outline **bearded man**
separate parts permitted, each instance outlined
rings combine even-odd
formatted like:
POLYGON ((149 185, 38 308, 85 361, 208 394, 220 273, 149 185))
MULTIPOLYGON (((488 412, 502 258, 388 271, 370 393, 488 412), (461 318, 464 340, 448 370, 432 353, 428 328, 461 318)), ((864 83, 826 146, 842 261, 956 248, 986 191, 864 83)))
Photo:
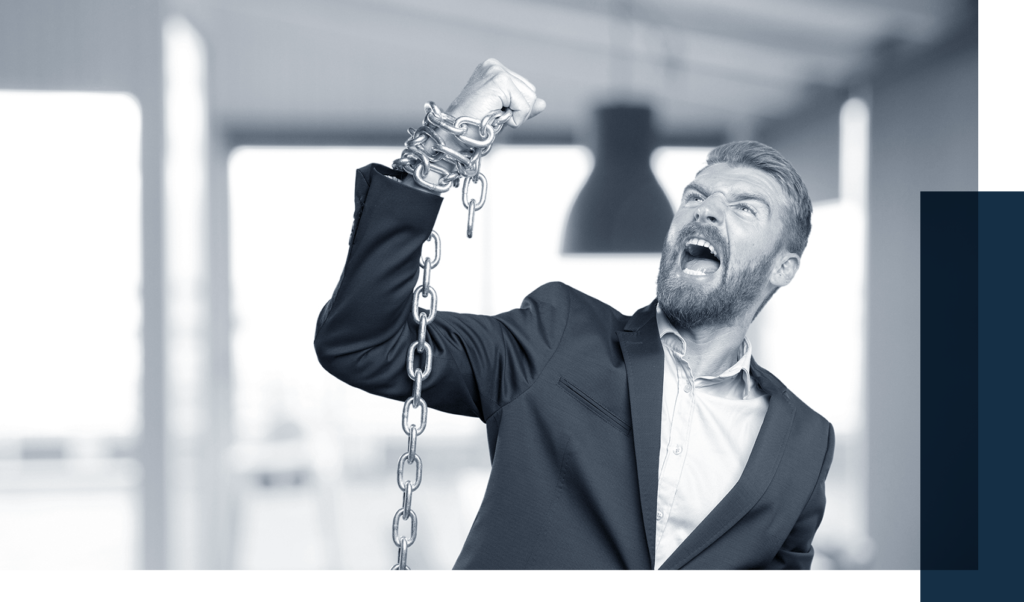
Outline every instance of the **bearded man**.
MULTIPOLYGON (((426 337, 433 350, 432 373, 421 393, 433 409, 476 417, 486 423, 492 467, 483 502, 454 568, 482 569, 688 569, 809 568, 813 554, 811 542, 825 511, 824 483, 834 454, 834 428, 755 362, 744 334, 765 302, 796 275, 810 229, 811 203, 799 175, 777 151, 757 142, 736 142, 717 147, 687 189, 671 224, 662 253, 656 300, 630 317, 561 283, 548 283, 527 296, 520 308, 493 317, 438 312, 426 337)), ((405 172, 373 164, 357 171, 355 218, 345 270, 333 296, 319 316, 314 344, 321 364, 338 378, 375 394, 400 400, 408 396, 405 355, 419 334, 409 310, 421 246, 430 233, 442 200, 427 185, 405 172)), ((532 84, 492 59, 481 64, 447 113, 479 120, 495 109, 510 113, 513 128, 545 108, 532 84)), ((441 129, 435 143, 453 147, 459 141, 441 129)))

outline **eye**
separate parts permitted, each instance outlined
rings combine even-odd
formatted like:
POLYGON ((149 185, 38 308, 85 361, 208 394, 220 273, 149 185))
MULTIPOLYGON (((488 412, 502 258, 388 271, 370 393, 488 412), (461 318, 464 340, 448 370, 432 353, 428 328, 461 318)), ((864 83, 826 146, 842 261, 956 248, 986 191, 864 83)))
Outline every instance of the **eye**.
POLYGON ((704 197, 699 193, 691 191, 685 194, 683 200, 684 205, 690 206, 698 204, 704 200, 704 197))
POLYGON ((737 204, 737 210, 745 212, 752 216, 757 216, 757 211, 752 205, 744 203, 737 204))

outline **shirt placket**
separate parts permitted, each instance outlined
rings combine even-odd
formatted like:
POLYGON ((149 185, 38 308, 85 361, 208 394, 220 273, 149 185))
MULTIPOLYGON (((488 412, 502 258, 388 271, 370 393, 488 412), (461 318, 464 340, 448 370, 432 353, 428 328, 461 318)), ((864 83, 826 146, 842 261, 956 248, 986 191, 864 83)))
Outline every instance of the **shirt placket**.
POLYGON ((672 487, 659 488, 657 516, 658 530, 658 542, 662 538, 674 510, 678 487, 687 456, 694 411, 694 382, 685 358, 685 347, 680 346, 678 341, 673 341, 669 346, 673 355, 677 388, 669 436, 664 454, 665 459, 659 479, 663 483, 672 483, 672 487))

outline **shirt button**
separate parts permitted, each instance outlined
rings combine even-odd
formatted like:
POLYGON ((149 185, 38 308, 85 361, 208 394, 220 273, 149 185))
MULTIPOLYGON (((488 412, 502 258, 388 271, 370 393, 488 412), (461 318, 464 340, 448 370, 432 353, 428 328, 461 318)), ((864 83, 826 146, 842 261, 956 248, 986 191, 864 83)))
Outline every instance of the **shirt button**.
POLYGON ((685 383, 683 387, 683 391, 687 393, 690 392, 691 388, 690 384, 689 383, 685 383))
POLYGON ((657 520, 662 520, 663 516, 664 516, 662 511, 658 510, 660 511, 657 511, 656 516, 657 520))
POLYGON ((675 455, 677 455, 681 454, 682 450, 681 446, 677 445, 672 450, 675 455))

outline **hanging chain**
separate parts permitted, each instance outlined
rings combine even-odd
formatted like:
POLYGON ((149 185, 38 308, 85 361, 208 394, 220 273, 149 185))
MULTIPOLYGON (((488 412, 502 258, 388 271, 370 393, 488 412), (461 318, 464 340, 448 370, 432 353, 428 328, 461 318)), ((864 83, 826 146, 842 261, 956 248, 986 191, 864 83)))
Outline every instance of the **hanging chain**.
POLYGON ((412 309, 414 318, 419 326, 417 340, 410 345, 406 359, 407 374, 413 381, 413 394, 405 400, 402 415, 402 428, 408 437, 408 449, 399 459, 397 470, 397 484, 403 495, 402 507, 395 513, 392 525, 392 538, 398 549, 398 561, 391 570, 408 570, 407 557, 409 547, 414 544, 417 536, 418 519, 411 506, 413 492, 420 487, 422 479, 422 460, 416 452, 417 439, 426 429, 428 406, 421 394, 423 382, 432 372, 432 347, 426 339, 427 327, 436 317, 437 305, 437 293, 430 283, 432 270, 439 264, 441 252, 440 238, 434 230, 426 242, 433 242, 434 250, 433 257, 422 256, 419 261, 422 283, 413 290, 412 309), (399 534, 400 524, 405 521, 410 522, 409 536, 399 534), (420 299, 430 301, 427 309, 420 306, 420 299), (416 355, 422 355, 422 366, 417 366, 416 355), (418 411, 418 420, 410 421, 414 410, 418 411), (413 480, 407 476, 406 472, 415 469, 413 480))
MULTIPOLYGON (((411 174, 418 184, 438 194, 459 186, 460 180, 466 178, 462 193, 462 202, 467 211, 467 237, 472 237, 475 213, 485 205, 487 193, 487 180, 480 171, 481 158, 489 153, 496 136, 511 116, 511 111, 495 110, 478 121, 468 117, 454 118, 440 110, 432 101, 425 105, 426 113, 421 127, 408 130, 409 136, 401 156, 393 164, 393 168, 411 174), (445 130, 464 146, 464 150, 457 150, 445 145, 438 130, 445 130), (479 184, 479 199, 471 198, 470 184, 479 184), (427 181, 431 171, 441 175, 437 183, 427 181), (468 134, 469 125, 477 129, 479 138, 468 134)), ((417 515, 412 509, 412 496, 422 482, 422 460, 416 452, 417 439, 426 429, 428 406, 422 395, 423 382, 432 372, 433 348, 427 340, 427 327, 437 315, 437 293, 431 285, 431 273, 440 261, 441 249, 440 236, 433 230, 426 242, 433 242, 434 252, 432 257, 424 255, 419 260, 422 283, 414 288, 412 303, 413 318, 418 324, 418 338, 410 345, 406 358, 406 371, 413 384, 413 394, 403 403, 402 428, 408 437, 407 451, 400 457, 397 468, 397 484, 403 495, 402 507, 395 513, 392 524, 392 539, 398 550, 398 561, 391 570, 410 570, 407 561, 409 547, 415 543, 418 525, 417 515), (402 522, 409 522, 409 535, 399 535, 402 522), (414 479, 409 479, 406 472, 414 470, 414 479), (415 410, 418 420, 409 421, 415 410), (421 307, 421 301, 429 302, 427 308, 421 307), (420 366, 417 365, 417 356, 421 356, 420 366)))

